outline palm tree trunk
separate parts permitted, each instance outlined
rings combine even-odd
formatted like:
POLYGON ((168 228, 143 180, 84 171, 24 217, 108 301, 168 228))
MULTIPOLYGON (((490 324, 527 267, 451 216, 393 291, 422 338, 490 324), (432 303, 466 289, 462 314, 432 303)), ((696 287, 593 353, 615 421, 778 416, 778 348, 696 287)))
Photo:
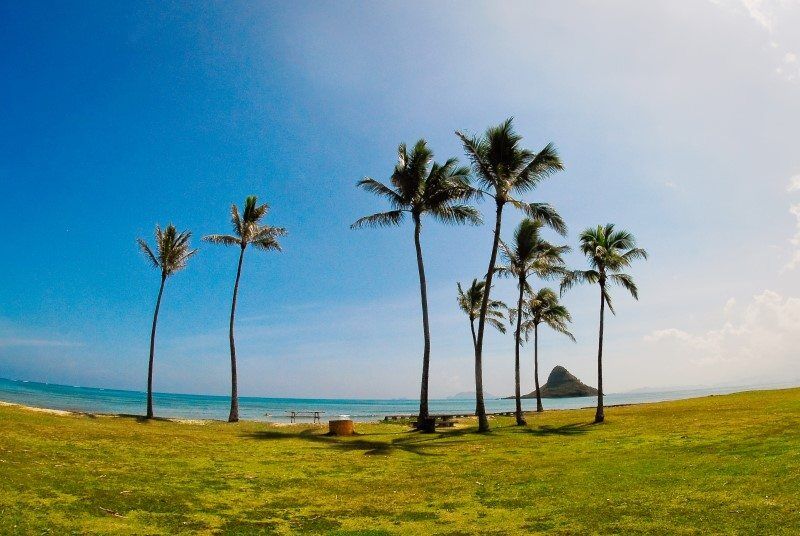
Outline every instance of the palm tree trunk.
POLYGON ((535 382, 536 395, 537 399, 537 412, 543 412, 543 407, 541 397, 538 371, 538 323, 534 323, 534 362, 535 368, 534 372, 535 382))
POLYGON ((414 235, 418 269, 420 286, 423 326, 424 343, 419 415, 418 418, 418 426, 422 426, 429 416, 428 399, 429 372, 430 358, 430 337, 426 281, 420 240, 421 222, 419 216, 415 215, 414 219, 415 227, 414 235))
POLYGON ((471 319, 470 321, 471 333, 472 335, 473 349, 475 349, 477 345, 476 334, 474 324, 474 319, 471 319))
MULTIPOLYGON (((470 323, 473 345, 473 349, 475 352, 477 348, 477 344, 476 333, 474 323, 474 319, 470 319, 470 323)), ((475 412, 476 416, 478 414, 477 401, 477 394, 476 397, 476 407, 475 412)))
POLYGON ((153 418, 154 414, 153 409, 152 391, 153 379, 154 357, 154 350, 157 321, 163 292, 165 284, 166 275, 162 273, 160 289, 159 291, 153 319, 150 341, 150 347, 148 371, 147 392, 147 418, 153 418))
POLYGON ((522 311, 523 300, 525 281, 524 273, 519 280, 519 294, 517 308, 517 323, 515 333, 515 397, 516 421, 517 425, 526 425, 522 412, 521 399, 520 358, 522 311))
POLYGON ((598 357, 598 396, 595 423, 602 423, 604 419, 603 392, 602 358, 603 342, 604 315, 605 295, 604 282, 600 282, 601 294, 599 332, 598 357))
POLYGON ((496 262, 499 244, 502 216, 503 202, 497 201, 496 222, 494 231, 493 244, 486 279, 485 290, 479 316, 479 323, 477 339, 475 350, 476 401, 476 414, 478 418, 478 432, 484 432, 489 431, 489 425, 485 410, 482 380, 482 352, 485 323, 492 284, 492 280, 496 262))
POLYGON ((233 294, 230 318, 229 335, 231 362, 231 405, 228 422, 238 422, 239 418, 238 397, 238 384, 234 335, 234 323, 239 283, 241 274, 244 252, 246 248, 242 246, 237 269, 237 274, 234 287, 233 294))

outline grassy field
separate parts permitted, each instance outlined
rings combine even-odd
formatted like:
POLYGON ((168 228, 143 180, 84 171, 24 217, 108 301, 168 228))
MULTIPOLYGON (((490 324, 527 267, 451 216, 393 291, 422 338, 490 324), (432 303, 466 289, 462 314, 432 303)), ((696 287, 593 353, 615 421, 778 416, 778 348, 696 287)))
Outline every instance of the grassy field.
POLYGON ((609 409, 605 425, 591 425, 592 410, 553 411, 530 416, 528 428, 514 427, 511 419, 494 419, 492 433, 478 436, 473 425, 433 435, 410 433, 401 424, 358 425, 359 437, 343 439, 325 437, 323 428, 304 425, 278 427, 256 423, 191 424, 121 417, 59 416, 13 407, 0 407, 0 530, 3 534, 80 533, 169 534, 181 533, 266 534, 320 533, 346 535, 413 534, 615 533, 624 534, 800 534, 800 389, 755 392, 609 409))

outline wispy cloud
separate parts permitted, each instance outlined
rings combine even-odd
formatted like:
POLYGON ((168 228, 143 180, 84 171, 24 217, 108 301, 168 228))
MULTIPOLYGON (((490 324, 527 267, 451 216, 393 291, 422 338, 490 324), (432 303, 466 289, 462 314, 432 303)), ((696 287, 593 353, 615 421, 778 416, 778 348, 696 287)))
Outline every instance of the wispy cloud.
POLYGON ((697 370, 717 366, 719 375, 742 375, 750 372, 770 372, 775 377, 791 374, 797 370, 797 362, 795 350, 800 343, 800 298, 782 296, 777 292, 766 290, 752 298, 744 307, 738 307, 734 300, 729 300, 723 309, 723 323, 721 327, 698 333, 693 333, 675 328, 655 330, 644 338, 653 352, 667 359, 682 361, 682 366, 697 370))
POLYGON ((0 338, 0 347, 78 347, 83 346, 83 343, 66 340, 43 339, 31 338, 23 338, 10 337, 6 338, 0 338))
MULTIPOLYGON (((710 0, 713 4, 723 7, 742 11, 761 28, 766 32, 769 38, 769 47, 775 51, 777 65, 775 69, 776 74, 790 81, 800 81, 800 66, 797 53, 790 47, 786 46, 783 42, 785 36, 779 31, 780 23, 790 11, 800 9, 800 3, 795 0, 710 0)), ((788 40, 792 40, 791 35, 788 40)))
MULTIPOLYGON (((781 274, 794 269, 800 265, 800 203, 790 205, 789 212, 795 217, 796 225, 795 235, 788 240, 791 246, 790 260, 781 268, 781 274)), ((790 178, 786 191, 791 193, 800 190, 800 173, 790 178)))

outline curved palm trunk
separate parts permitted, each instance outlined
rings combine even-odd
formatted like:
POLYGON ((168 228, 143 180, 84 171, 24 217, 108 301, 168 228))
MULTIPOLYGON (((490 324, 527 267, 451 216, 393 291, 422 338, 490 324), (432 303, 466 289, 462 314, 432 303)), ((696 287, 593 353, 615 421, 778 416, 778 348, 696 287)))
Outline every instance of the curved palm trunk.
POLYGON ((599 332, 598 357, 598 399, 595 419, 595 423, 600 423, 604 421, 603 390, 602 360, 603 340, 604 312, 605 298, 604 283, 600 283, 601 293, 600 313, 599 332))
POLYGON ((515 398, 516 422, 518 426, 527 424, 523 417, 521 402, 520 358, 522 311, 525 280, 524 274, 519 278, 519 294, 517 308, 517 323, 515 333, 515 398))
POLYGON ((493 244, 486 278, 485 291, 480 311, 478 333, 475 348, 476 405, 476 414, 478 418, 478 432, 484 432, 489 431, 489 425, 485 410, 482 380, 482 350, 486 316, 487 314, 493 275, 495 268, 500 237, 503 203, 497 201, 496 218, 496 222, 494 231, 493 244))
POLYGON ((166 275, 162 274, 161 283, 153 318, 150 342, 150 347, 148 371, 147 390, 147 410, 146 414, 147 418, 153 418, 154 414, 153 409, 152 390, 154 362, 154 348, 157 322, 160 306, 166 279, 166 275))
POLYGON ((231 380, 232 384, 231 391, 231 405, 228 422, 238 422, 239 418, 238 397, 238 384, 234 335, 234 323, 239 283, 241 274, 244 252, 246 248, 242 246, 238 263, 237 272, 233 293, 229 330, 229 337, 231 360, 231 380))
POLYGON ((543 407, 541 398, 539 378, 538 355, 538 323, 534 323, 534 371, 535 385, 537 401, 537 412, 543 412, 543 407))
POLYGON ((430 341, 428 308, 426 283, 420 239, 421 224, 419 216, 415 216, 414 220, 415 224, 415 228, 414 235, 420 286, 423 326, 424 345, 419 414, 418 419, 418 427, 423 425, 423 421, 429 418, 428 399, 429 371, 430 359, 430 341))

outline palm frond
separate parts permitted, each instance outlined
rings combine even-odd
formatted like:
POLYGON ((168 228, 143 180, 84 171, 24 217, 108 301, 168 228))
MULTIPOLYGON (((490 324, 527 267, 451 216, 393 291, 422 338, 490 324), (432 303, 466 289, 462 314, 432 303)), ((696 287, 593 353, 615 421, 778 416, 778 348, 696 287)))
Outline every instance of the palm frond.
POLYGON ((588 283, 593 284, 599 281, 600 274, 594 270, 587 270, 583 271, 579 270, 573 270, 566 273, 562 279, 560 286, 560 294, 563 295, 566 291, 579 284, 588 283))
POLYGON ((612 303, 610 295, 607 288, 606 287, 603 291, 602 296, 603 294, 603 299, 607 305, 612 314, 616 314, 615 310, 612 303))
POLYGON ((368 177, 365 178, 357 182, 357 186, 369 192, 386 198, 394 209, 406 208, 407 204, 403 199, 401 195, 391 188, 376 180, 368 177))
POLYGON ((501 321, 491 317, 487 317, 485 320, 487 323, 496 329, 501 333, 504 334, 506 333, 506 328, 505 323, 501 321))
POLYGON ((404 218, 405 214, 405 210, 395 210, 387 212, 379 213, 360 218, 349 227, 352 229, 358 229, 364 227, 384 227, 398 225, 404 218))
POLYGON ((638 289, 633 279, 630 275, 626 274, 608 274, 608 280, 616 284, 621 286, 630 292, 633 297, 638 300, 638 289))
POLYGON ((550 320, 551 321, 545 320, 544 321, 549 327, 555 331, 564 335, 574 342, 576 342, 575 336, 569 331, 564 323, 556 321, 550 320))
POLYGON ((235 236, 229 235, 214 234, 210 235, 207 235, 202 238, 202 240, 210 243, 228 246, 232 246, 237 245, 241 246, 241 239, 235 236))
POLYGON ((478 179, 486 186, 493 189, 498 182, 495 174, 486 158, 487 154, 487 143, 479 136, 469 136, 457 130, 455 134, 462 142, 463 147, 470 161, 478 174, 478 179))
POLYGON ((144 254, 148 261, 152 264, 154 268, 158 268, 160 265, 159 261, 155 255, 146 242, 142 239, 138 237, 137 242, 140 250, 144 254))
POLYGON ((476 208, 468 205, 453 205, 451 206, 444 206, 436 207, 430 210, 430 214, 440 221, 447 224, 464 224, 479 225, 483 223, 481 216, 476 208))
POLYGON ((515 207, 521 209, 529 218, 543 223, 561 235, 566 237, 567 231, 566 224, 562 218, 552 206, 546 203, 525 203, 515 200, 509 200, 515 207))
POLYGON ((564 168, 554 144, 548 143, 540 152, 536 154, 524 168, 518 172, 518 177, 516 181, 515 189, 520 192, 525 192, 530 190, 537 186, 541 181, 557 171, 565 169, 564 168))

